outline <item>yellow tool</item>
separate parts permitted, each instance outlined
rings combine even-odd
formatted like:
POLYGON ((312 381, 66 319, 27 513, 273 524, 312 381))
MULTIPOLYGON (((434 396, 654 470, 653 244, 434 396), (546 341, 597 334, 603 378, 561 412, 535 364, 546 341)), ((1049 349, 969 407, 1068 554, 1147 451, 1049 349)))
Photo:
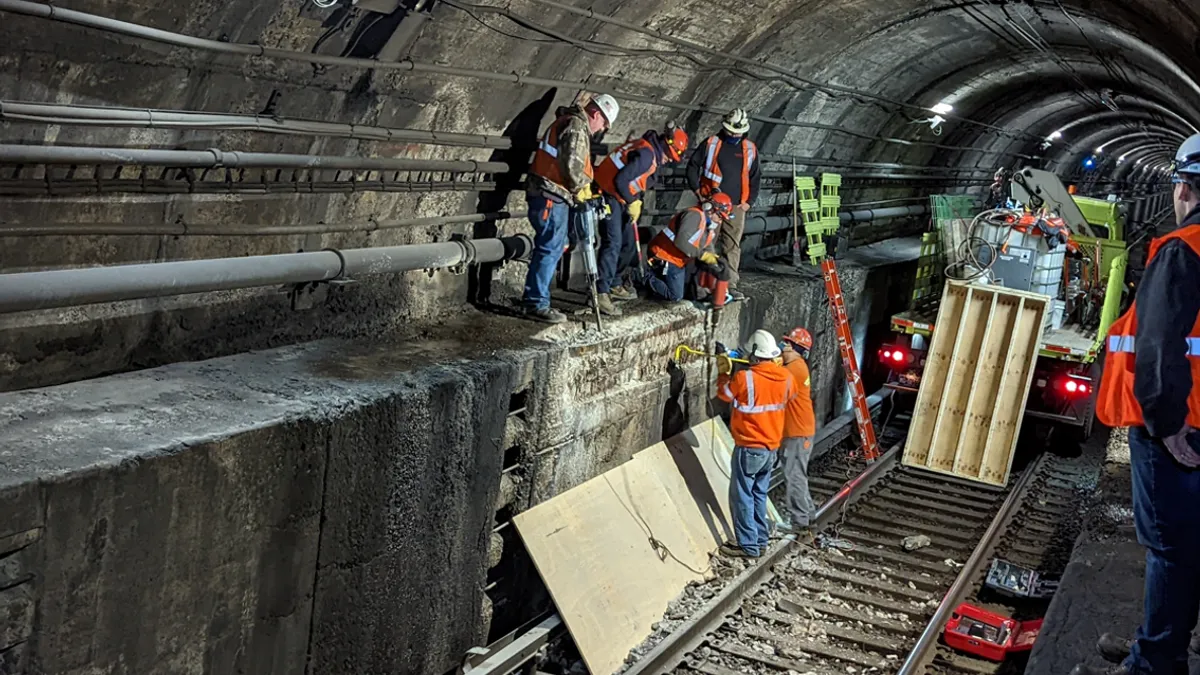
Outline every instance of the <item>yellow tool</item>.
MULTIPOLYGON (((694 349, 684 344, 681 344, 676 347, 674 354, 674 360, 680 363, 682 354, 686 353, 709 358, 716 358, 721 355, 694 349)), ((729 359, 734 363, 749 364, 748 360, 736 358, 729 359)))

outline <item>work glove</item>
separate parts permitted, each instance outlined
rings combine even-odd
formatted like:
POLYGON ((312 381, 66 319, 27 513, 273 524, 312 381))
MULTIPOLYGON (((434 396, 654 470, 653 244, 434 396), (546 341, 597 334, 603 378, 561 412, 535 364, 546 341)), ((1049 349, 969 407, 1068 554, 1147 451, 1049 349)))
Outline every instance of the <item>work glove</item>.
POLYGON ((717 370, 719 375, 728 375, 732 373, 733 367, 733 363, 730 357, 725 354, 719 354, 717 357, 717 370))
POLYGON ((643 202, 639 200, 629 204, 627 208, 627 212, 634 226, 637 226, 643 207, 643 202))
POLYGON ((700 261, 705 264, 710 265, 715 265, 719 259, 716 253, 710 251, 706 251, 700 255, 700 261))
POLYGON ((578 191, 575 196, 577 202, 582 203, 589 201, 595 198, 595 195, 590 184, 589 184, 578 191))
POLYGON ((1179 432, 1172 436, 1163 439, 1164 444, 1176 461, 1188 468, 1200 467, 1200 455, 1191 446, 1188 441, 1188 435, 1195 430, 1189 425, 1185 424, 1179 432))

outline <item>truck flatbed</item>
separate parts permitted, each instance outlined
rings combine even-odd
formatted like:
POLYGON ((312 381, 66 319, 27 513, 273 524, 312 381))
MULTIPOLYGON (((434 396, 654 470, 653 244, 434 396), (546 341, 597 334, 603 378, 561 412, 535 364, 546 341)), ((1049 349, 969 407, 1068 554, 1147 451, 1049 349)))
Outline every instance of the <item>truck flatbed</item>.
MULTIPOLYGON (((1077 325, 1066 325, 1058 329, 1048 329, 1044 332, 1040 348, 1040 354, 1047 357, 1086 363, 1094 361, 1097 355, 1095 340, 1095 330, 1085 330, 1077 325)), ((931 335, 934 326, 933 322, 937 313, 936 309, 926 312, 911 310, 892 316, 892 326, 895 331, 907 334, 931 335)))

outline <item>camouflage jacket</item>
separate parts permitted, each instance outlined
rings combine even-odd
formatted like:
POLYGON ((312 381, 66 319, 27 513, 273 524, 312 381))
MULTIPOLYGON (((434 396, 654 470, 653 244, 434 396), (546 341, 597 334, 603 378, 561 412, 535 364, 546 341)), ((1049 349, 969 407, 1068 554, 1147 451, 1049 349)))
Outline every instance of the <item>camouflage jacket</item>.
POLYGON ((572 106, 566 110, 569 121, 558 137, 559 160, 562 164, 563 174, 567 179, 568 185, 562 186, 535 175, 530 174, 528 178, 528 191, 533 192, 545 192, 563 199, 569 203, 574 203, 576 193, 591 182, 584 169, 592 164, 590 128, 586 114, 580 106, 572 106))

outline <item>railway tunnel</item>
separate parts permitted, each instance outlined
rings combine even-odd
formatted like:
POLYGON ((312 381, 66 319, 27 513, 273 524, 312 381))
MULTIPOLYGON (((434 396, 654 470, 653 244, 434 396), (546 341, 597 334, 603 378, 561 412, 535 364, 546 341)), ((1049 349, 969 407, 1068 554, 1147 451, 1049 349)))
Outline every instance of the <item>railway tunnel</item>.
MULTIPOLYGON (((868 394, 885 383, 875 350, 891 343, 890 318, 908 309, 938 201, 949 196, 983 205, 1000 170, 1045 169, 1086 196, 1123 204, 1133 279, 1152 233, 1170 230, 1170 160, 1200 120, 1200 10, 1181 0, 713 2, 680 0, 643 4, 565 0, 291 0, 172 3, 161 0, 0 0, 0 601, 0 673, 456 673, 487 658, 555 609, 512 519, 626 463, 637 452, 724 412, 716 402, 712 361, 676 360, 676 346, 740 345, 759 327, 779 336, 799 324, 813 332, 813 402, 831 463, 813 486, 827 497, 857 470, 847 387, 826 289, 794 212, 793 176, 841 176, 838 269, 868 394), (530 156, 558 107, 600 93, 618 100, 619 118, 592 146, 597 159, 626 140, 674 121, 696 143, 717 132, 727 111, 745 109, 761 158, 762 188, 746 215, 739 288, 747 297, 720 310, 638 298, 596 327, 576 269, 552 293, 570 321, 547 327, 517 312, 532 234, 524 190, 530 156)), ((1011 484, 1049 504, 1076 504, 1051 492, 1061 483, 1122 485, 1098 427, 1079 460, 1034 459, 1039 476, 1011 484)), ((936 512, 958 503, 1001 512, 1008 493, 956 484, 942 490, 909 475, 879 498, 882 511, 925 489, 936 512)), ((682 165, 662 169, 640 222, 647 237, 664 228, 689 190, 682 165)), ((876 409, 881 438, 898 444, 909 418, 894 396, 876 409)), ((707 672, 782 672, 805 660, 712 662, 707 672)), ((934 549, 963 559, 991 521, 979 515, 976 539, 934 533, 934 549)), ((844 661, 856 669, 908 667, 875 644, 877 655, 844 661)), ((917 571, 911 591, 938 593, 917 571)), ((826 652, 810 670, 842 662, 826 652)))

